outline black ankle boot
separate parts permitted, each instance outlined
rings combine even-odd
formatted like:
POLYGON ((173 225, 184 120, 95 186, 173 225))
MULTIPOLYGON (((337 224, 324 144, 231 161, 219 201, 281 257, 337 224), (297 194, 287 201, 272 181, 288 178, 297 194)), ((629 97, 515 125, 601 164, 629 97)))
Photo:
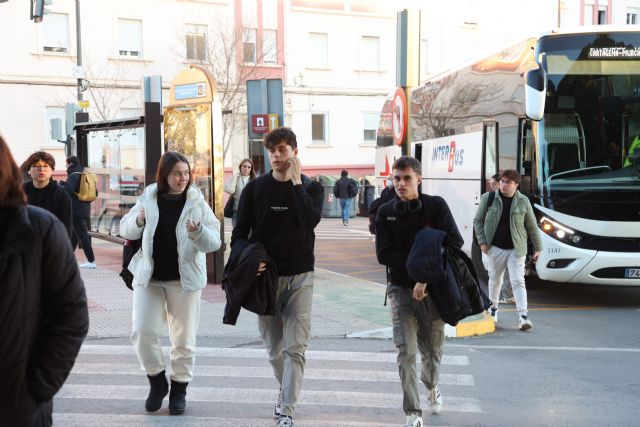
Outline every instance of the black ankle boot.
POLYGON ((150 385, 150 389, 149 394, 146 401, 145 407, 148 412, 154 412, 158 410, 162 405, 163 398, 167 395, 168 391, 168 383, 165 374, 164 369, 162 372, 156 375, 152 376, 147 375, 150 385))
POLYGON ((186 389, 188 385, 188 382, 178 382, 171 379, 171 387, 169 397, 169 415, 180 415, 184 413, 186 404, 186 389))

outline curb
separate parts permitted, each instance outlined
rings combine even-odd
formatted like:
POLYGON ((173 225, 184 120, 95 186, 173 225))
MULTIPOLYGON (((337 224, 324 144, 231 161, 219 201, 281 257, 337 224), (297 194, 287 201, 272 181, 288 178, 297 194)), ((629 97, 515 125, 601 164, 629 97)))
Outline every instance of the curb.
MULTIPOLYGON (((452 338, 460 338, 491 333, 495 332, 495 324, 490 316, 485 312, 465 318, 454 327, 445 323, 445 337, 452 338)), ((393 339, 392 327, 384 328, 360 332, 347 335, 348 338, 386 339, 393 339)))
POLYGON ((454 337, 458 338, 491 333, 495 332, 495 324, 492 318, 485 312, 465 318, 454 327, 445 324, 445 337, 454 337), (446 331, 449 327, 450 331, 446 331))

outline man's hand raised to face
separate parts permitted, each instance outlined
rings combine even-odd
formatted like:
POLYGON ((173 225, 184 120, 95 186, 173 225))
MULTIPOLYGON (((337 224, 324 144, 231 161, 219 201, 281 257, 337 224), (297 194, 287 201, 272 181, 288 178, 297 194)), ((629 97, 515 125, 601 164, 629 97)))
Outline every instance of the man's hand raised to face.
POLYGON ((291 179, 294 185, 298 185, 302 183, 301 176, 301 165, 299 160, 297 156, 288 160, 290 165, 287 171, 289 179, 291 179))

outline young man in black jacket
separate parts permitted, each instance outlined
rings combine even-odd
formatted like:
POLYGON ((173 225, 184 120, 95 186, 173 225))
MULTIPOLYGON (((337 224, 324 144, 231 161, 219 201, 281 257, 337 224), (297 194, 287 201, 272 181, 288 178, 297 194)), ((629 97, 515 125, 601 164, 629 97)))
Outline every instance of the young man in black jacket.
POLYGON ((416 368, 416 356, 419 348, 422 359, 421 379, 428 391, 427 400, 431 412, 438 414, 442 407, 442 400, 438 386, 444 339, 444 324, 429 296, 427 283, 416 283, 411 280, 407 271, 406 262, 417 233, 428 226, 447 233, 451 245, 461 249, 463 241, 447 204, 443 197, 420 194, 419 187, 422 179, 420 162, 413 157, 403 156, 394 161, 392 170, 394 186, 397 196, 379 208, 376 220, 376 251, 379 262, 389 268, 389 281, 387 291, 391 305, 394 341, 398 351, 398 364, 403 396, 403 409, 407 418, 405 427, 423 427, 423 423, 419 397, 416 368))
MULTIPOLYGON (((274 316, 259 316, 259 328, 275 375, 281 386, 279 398, 274 411, 278 427, 293 427, 292 416, 302 382, 305 359, 304 355, 309 336, 313 286, 315 228, 321 219, 324 191, 320 183, 311 181, 301 173, 296 137, 291 129, 283 127, 275 129, 265 136, 264 144, 268 151, 272 171, 249 182, 242 193, 238 208, 237 221, 232 234, 231 247, 245 240, 262 243, 269 257, 277 264, 277 282, 276 312, 274 316)), ((261 263, 258 274, 265 270, 265 264, 261 263)))
POLYGON ((53 213, 64 225, 67 230, 70 240, 73 232, 71 198, 62 186, 55 181, 51 179, 53 173, 55 169, 55 158, 50 154, 43 151, 39 151, 32 154, 24 163, 25 167, 29 172, 30 180, 24 183, 24 190, 27 195, 29 204, 43 208, 53 213))

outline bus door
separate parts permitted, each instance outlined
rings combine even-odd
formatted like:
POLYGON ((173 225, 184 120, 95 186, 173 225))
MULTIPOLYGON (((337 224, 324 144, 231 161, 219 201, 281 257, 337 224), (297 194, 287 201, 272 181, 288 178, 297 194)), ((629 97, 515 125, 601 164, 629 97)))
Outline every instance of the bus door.
MULTIPOLYGON (((498 123, 495 121, 485 121, 483 124, 482 159, 482 167, 480 181, 480 195, 491 190, 490 183, 492 176, 498 173, 498 165, 497 161, 498 157, 498 123)), ((478 206, 480 199, 476 200, 476 206, 478 206)))

